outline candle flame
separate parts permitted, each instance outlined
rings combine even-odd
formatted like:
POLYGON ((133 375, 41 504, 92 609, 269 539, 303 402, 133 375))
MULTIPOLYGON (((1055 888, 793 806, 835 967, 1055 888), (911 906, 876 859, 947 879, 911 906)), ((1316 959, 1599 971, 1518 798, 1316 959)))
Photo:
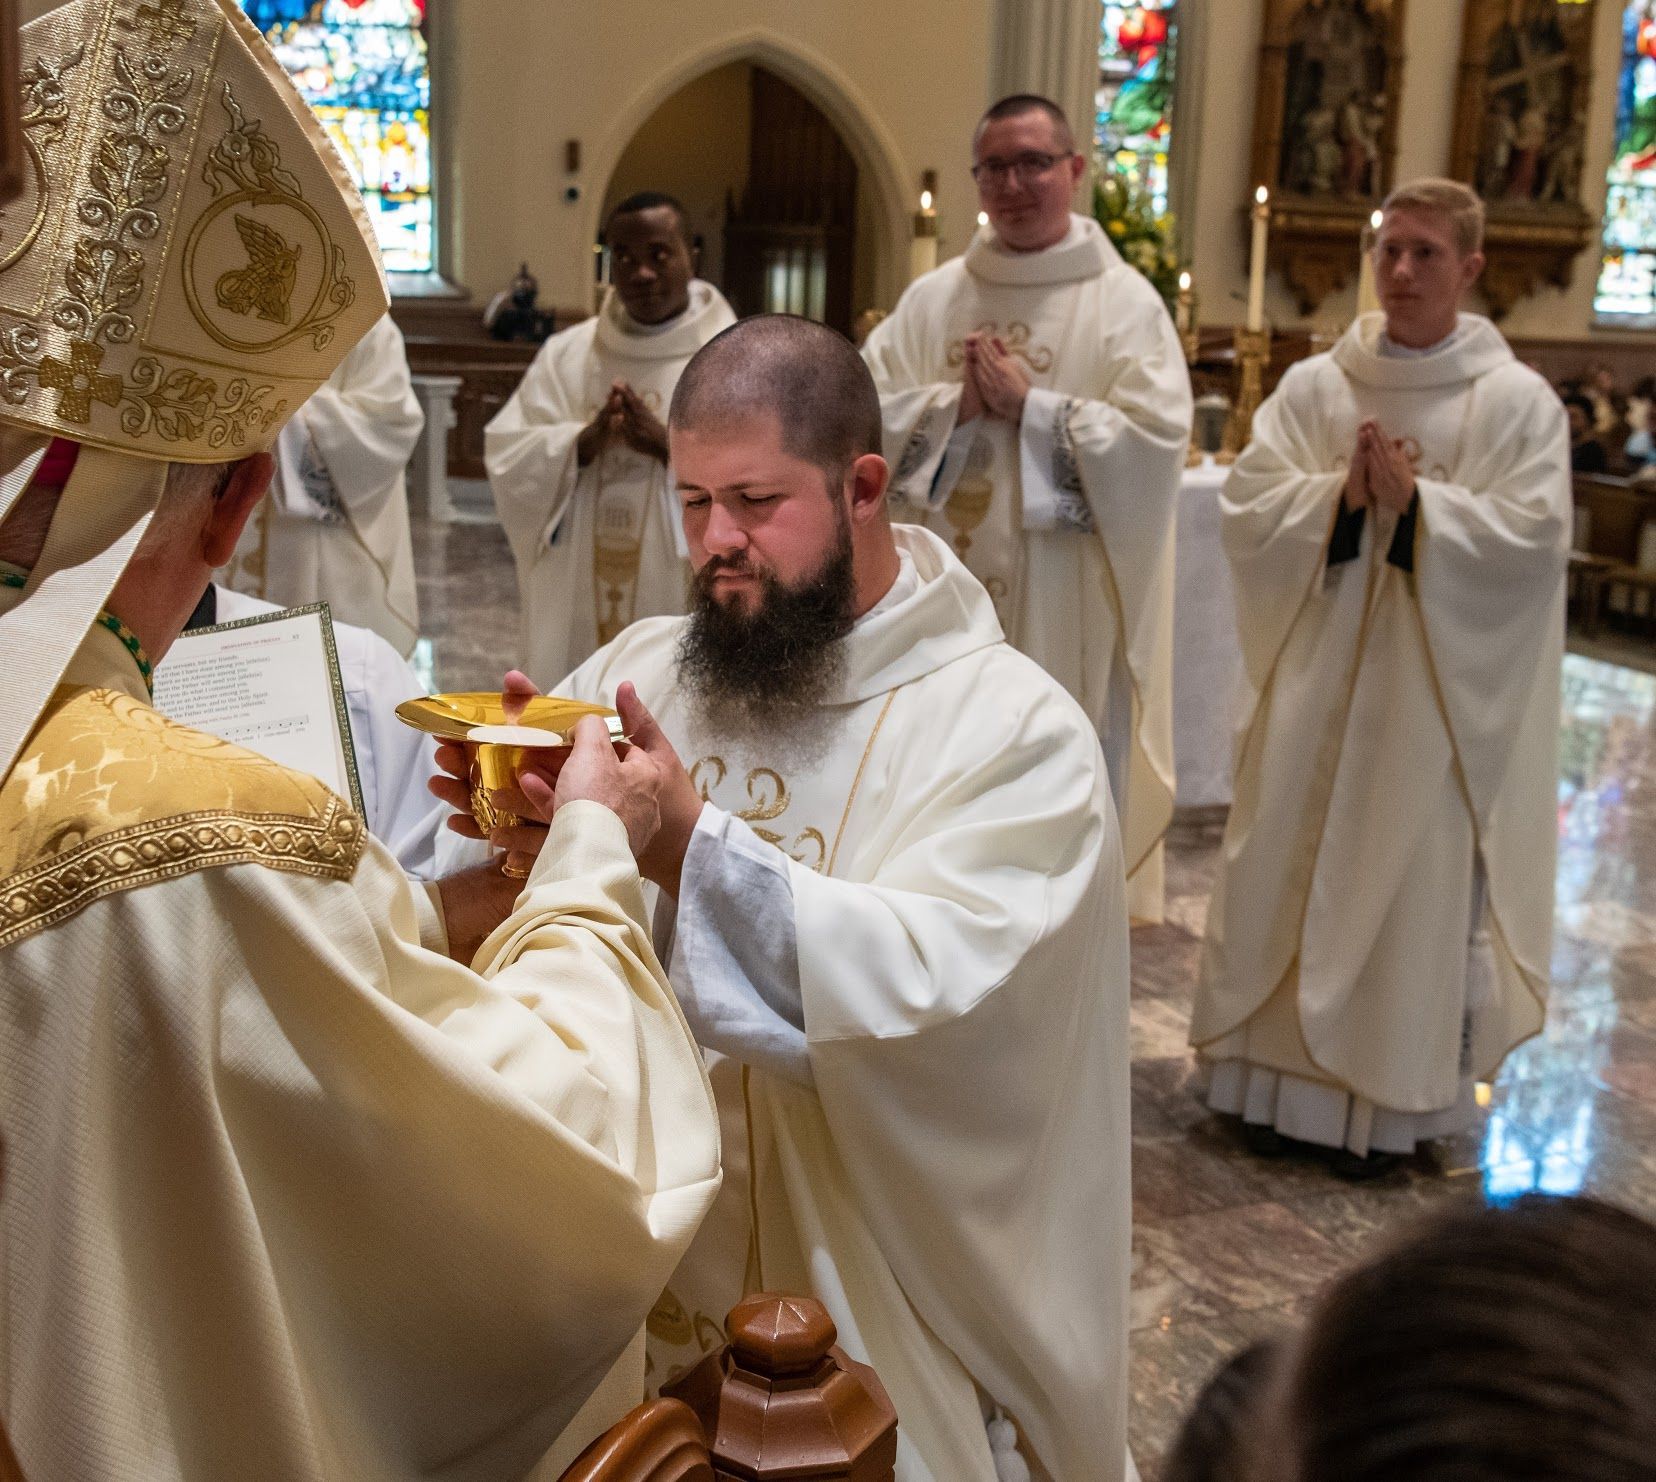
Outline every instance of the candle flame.
POLYGON ((920 195, 920 206, 922 211, 931 211, 933 204, 933 195, 931 191, 927 190, 923 190, 920 195))
POLYGON ((1371 215, 1369 224, 1372 230, 1377 232, 1383 224, 1384 215, 1383 211, 1377 208, 1371 215))
POLYGON ((1180 292, 1188 292, 1192 284, 1192 279, 1191 275, 1188 271, 1180 272, 1178 283, 1180 292))
POLYGON ((988 225, 989 221, 988 214, 983 211, 979 211, 977 218, 977 223, 980 227, 988 225))
POLYGON ((1256 203, 1262 206, 1267 204, 1269 199, 1269 193, 1268 188, 1264 185, 1260 185, 1255 192, 1255 197, 1256 203))

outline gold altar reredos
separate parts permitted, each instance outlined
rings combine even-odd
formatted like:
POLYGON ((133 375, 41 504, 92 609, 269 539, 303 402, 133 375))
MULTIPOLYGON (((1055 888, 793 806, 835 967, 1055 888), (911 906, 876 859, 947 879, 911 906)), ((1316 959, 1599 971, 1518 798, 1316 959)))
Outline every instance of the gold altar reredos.
POLYGON ((233 0, 73 0, 23 28, 22 119, 28 166, 23 193, 0 217, 0 392, 5 417, 76 441, 173 461, 217 462, 269 447, 285 418, 327 379, 344 354, 387 309, 388 297, 366 213, 335 149, 233 0), (336 235, 327 224, 343 195, 361 230, 336 235))

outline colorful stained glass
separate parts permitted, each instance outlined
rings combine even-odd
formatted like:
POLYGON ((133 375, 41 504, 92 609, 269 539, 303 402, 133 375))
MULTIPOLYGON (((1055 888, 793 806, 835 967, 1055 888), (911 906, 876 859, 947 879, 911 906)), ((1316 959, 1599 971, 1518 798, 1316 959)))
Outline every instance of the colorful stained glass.
POLYGON ((1633 0, 1625 6, 1622 24, 1622 61, 1619 79, 1615 147, 1607 177, 1608 191, 1603 222, 1603 259, 1595 296, 1595 311, 1602 315, 1645 317, 1656 323, 1656 0, 1633 0))
POLYGON ((425 29, 427 0, 243 0, 245 11, 263 33, 340 150, 368 205, 388 271, 426 272, 435 269, 430 118, 430 77, 425 29))
POLYGON ((1177 0, 1138 0, 1138 4, 1105 0, 1099 52, 1099 80, 1095 102, 1095 144, 1100 156, 1137 189, 1148 192, 1158 213, 1165 213, 1168 205, 1168 155, 1171 131, 1177 34, 1177 0))

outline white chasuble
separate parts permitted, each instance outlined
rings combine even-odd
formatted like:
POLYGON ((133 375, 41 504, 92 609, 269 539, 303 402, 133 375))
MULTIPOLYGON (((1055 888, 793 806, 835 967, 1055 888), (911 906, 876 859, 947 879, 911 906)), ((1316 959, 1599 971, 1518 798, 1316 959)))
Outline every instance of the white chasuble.
POLYGON ((355 815, 320 783, 159 716, 121 639, 95 627, 0 792, 0 1119, 7 1163, 0 1207, 0 1410, 26 1476, 68 1482, 207 1482, 255 1476, 309 1482, 554 1478, 578 1449, 635 1403, 644 1383, 643 1322, 712 1199, 719 1179, 716 1112, 697 1050, 650 946, 644 898, 619 820, 591 802, 561 813, 512 913, 467 966, 450 959, 436 892, 413 885, 355 815))
MULTIPOLYGON (((649 1323, 653 1380, 664 1379, 719 1343, 723 1314, 746 1290, 809 1290, 827 1305, 849 1352, 875 1365, 900 1414, 899 1479, 995 1482, 983 1417, 996 1405, 1015 1418, 1040 1474, 1070 1482, 1120 1482, 1125 1464, 1125 1366, 1129 1240, 1127 930, 1120 844, 1095 731, 1063 689, 1004 642, 988 596, 934 535, 898 526, 906 575, 848 637, 847 673, 823 707, 821 755, 793 753, 770 737, 717 734, 675 682, 673 657, 682 621, 639 623, 560 686, 561 692, 610 703, 620 681, 634 680, 708 800, 702 823, 716 815, 751 848, 777 850, 786 931, 754 919, 747 931, 797 943, 781 976, 799 1011, 805 1049, 801 1067, 710 1057, 724 1140, 726 1189, 649 1323)), ((679 977, 673 979, 697 1038, 730 1046, 729 1017, 742 995, 679 977)), ((662 903, 657 943, 672 932, 674 904, 662 903)), ((680 901, 701 889, 689 856, 680 901)))
POLYGON ((414 650, 419 620, 405 472, 424 424, 399 330, 386 314, 348 354, 328 382, 298 409, 279 435, 275 450, 277 467, 269 493, 246 528, 234 559, 221 575, 226 586, 284 607, 326 600, 336 620, 376 631, 405 658, 414 650))
POLYGON ((1178 337, 1155 289, 1122 259, 1095 222, 1076 216, 1064 241, 1042 252, 1019 254, 1003 250, 988 227, 979 232, 964 256, 917 280, 869 338, 864 352, 881 394, 897 517, 918 520, 946 540, 989 591, 1009 640, 1044 667, 1082 704, 1105 746, 1121 818, 1133 915, 1159 920, 1161 909, 1161 838, 1171 818, 1174 792, 1171 697, 1174 513, 1192 416, 1190 382, 1178 337), (1033 383, 1019 427, 987 415, 957 429, 966 335, 974 331, 998 334, 1033 383))
POLYGON ((1238 742, 1238 773, 1190 1035, 1210 1063, 1237 1060, 1349 1092, 1355 1111, 1430 1115, 1455 1106, 1463 1073, 1489 1079, 1512 1047, 1541 1028, 1549 971, 1555 850, 1558 725, 1571 493, 1564 411, 1545 381, 1521 365, 1486 319, 1462 315, 1458 333, 1432 354, 1402 359, 1377 353, 1383 315, 1367 314, 1330 353, 1295 364, 1263 407, 1223 494, 1225 547, 1233 569, 1249 696, 1238 742), (1391 550, 1395 517, 1369 512, 1356 558, 1330 565, 1329 543, 1359 423, 1371 417, 1404 446, 1417 475, 1418 502, 1411 574, 1391 550))
POLYGON ((683 612, 689 571, 669 470, 662 462, 613 438, 587 467, 578 466, 577 438, 603 405, 615 380, 626 380, 664 425, 679 376, 694 352, 735 320, 729 305, 712 285, 696 280, 685 312, 662 326, 639 326, 612 291, 596 315, 547 340, 512 397, 485 430, 485 459, 498 513, 512 549, 521 595, 520 665, 540 686, 547 687, 639 618, 683 612))

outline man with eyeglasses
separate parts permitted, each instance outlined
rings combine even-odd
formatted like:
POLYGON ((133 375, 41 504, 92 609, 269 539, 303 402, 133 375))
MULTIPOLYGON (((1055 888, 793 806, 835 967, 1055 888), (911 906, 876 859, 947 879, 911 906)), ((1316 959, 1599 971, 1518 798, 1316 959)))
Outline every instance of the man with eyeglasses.
POLYGON ((989 591, 1009 640, 1045 667, 1080 702, 1100 734, 1123 834, 1133 915, 1160 918, 1161 838, 1172 812, 1171 648, 1174 503, 1191 425, 1191 391, 1180 343, 1159 295, 1119 254, 1096 222, 1069 210, 1085 166, 1062 111, 1048 99, 1024 93, 997 102, 977 125, 973 172, 986 221, 963 255, 916 281, 870 336, 864 351, 882 395, 886 457, 895 471, 890 492, 902 515, 942 535, 989 591))

